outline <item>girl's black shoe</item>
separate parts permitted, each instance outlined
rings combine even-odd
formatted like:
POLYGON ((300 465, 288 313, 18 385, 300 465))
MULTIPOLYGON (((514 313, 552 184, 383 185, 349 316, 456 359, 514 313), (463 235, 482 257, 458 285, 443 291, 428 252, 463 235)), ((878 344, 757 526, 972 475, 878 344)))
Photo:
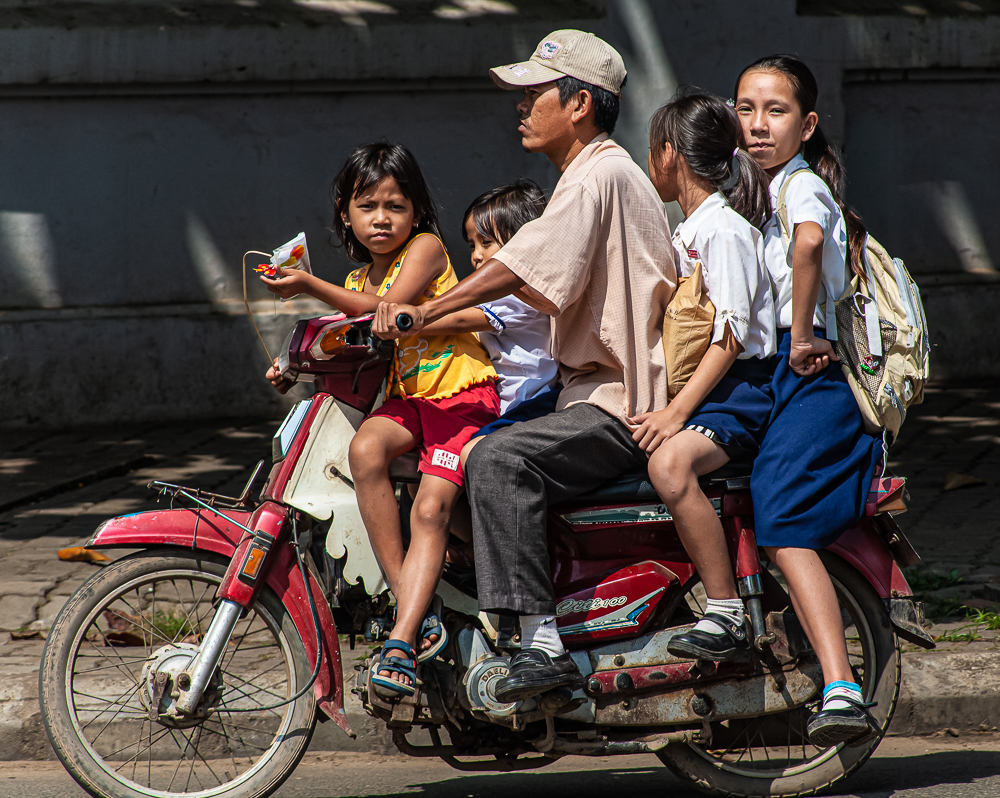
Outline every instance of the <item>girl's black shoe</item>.
POLYGON ((749 651, 750 644, 745 628, 734 624, 721 615, 711 612, 705 614, 704 618, 713 622, 725 630, 722 634, 713 634, 693 629, 689 632, 672 637, 668 642, 667 651, 677 657, 719 661, 726 661, 740 659, 749 651))
POLYGON ((849 698, 838 698, 849 703, 849 707, 841 709, 824 709, 815 714, 807 723, 807 735, 811 743, 819 748, 828 748, 844 742, 850 747, 859 746, 869 741, 879 734, 881 729, 868 710, 874 703, 857 702, 849 698))

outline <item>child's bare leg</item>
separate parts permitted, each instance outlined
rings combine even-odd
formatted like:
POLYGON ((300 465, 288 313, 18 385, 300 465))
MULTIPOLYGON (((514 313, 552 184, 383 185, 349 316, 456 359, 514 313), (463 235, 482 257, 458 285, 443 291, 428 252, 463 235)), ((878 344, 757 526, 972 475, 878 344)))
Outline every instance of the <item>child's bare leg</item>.
POLYGON ((768 554, 784 574, 794 609, 820 661, 825 684, 821 710, 809 719, 806 729, 809 740, 820 748, 840 743, 865 740, 879 733, 879 725, 865 707, 860 687, 850 666, 842 617, 833 584, 816 550, 788 547, 766 547, 768 554))
POLYGON ((679 536, 700 575, 708 597, 705 613, 692 630, 671 638, 667 648, 673 655, 722 661, 739 657, 748 647, 743 603, 738 597, 727 545, 721 523, 714 509, 698 483, 698 477, 724 465, 729 459, 723 448, 699 432, 683 430, 655 449, 650 459, 649 472, 651 480, 670 511, 679 536))
POLYGON ((351 443, 349 453, 350 465, 360 512, 374 550, 391 589, 397 597, 404 552, 394 486, 389 478, 388 469, 391 461, 414 447, 416 442, 412 434, 396 422, 388 418, 376 417, 367 420, 362 424, 351 443))
MULTIPOLYGON (((453 509, 449 533, 468 544, 462 547, 464 555, 471 558, 472 531, 471 509, 466 502, 458 502, 453 509)), ((461 466, 464 472, 466 459, 471 451, 482 438, 473 438, 464 446, 460 456, 461 466)))
POLYGON ((468 441, 463 448, 460 454, 460 462, 464 474, 465 465, 468 457, 472 450, 485 436, 481 436, 479 437, 475 437, 468 441))
POLYGON ((766 547, 767 554, 780 569, 785 578, 791 600, 797 616, 820 661, 826 685, 836 681, 853 682, 855 677, 850 667, 841 612, 831 579, 816 550, 788 547, 766 547))
MULTIPOLYGON (((397 600, 397 612, 396 623, 392 633, 393 638, 408 643, 418 652, 421 647, 417 637, 427 610, 434 596, 443 567, 451 511, 462 491, 460 487, 440 477, 424 474, 415 498, 411 518, 411 540, 400 571, 398 588, 394 588, 397 600)), ((394 672, 391 678, 408 684, 410 679, 394 672)))
POLYGON ((701 433, 690 430, 683 430, 655 449, 649 463, 649 474, 653 485, 669 509, 681 541, 700 575, 708 597, 714 599, 737 599, 738 597, 727 545, 721 523, 713 507, 698 483, 698 477, 715 470, 730 460, 721 447, 701 433))

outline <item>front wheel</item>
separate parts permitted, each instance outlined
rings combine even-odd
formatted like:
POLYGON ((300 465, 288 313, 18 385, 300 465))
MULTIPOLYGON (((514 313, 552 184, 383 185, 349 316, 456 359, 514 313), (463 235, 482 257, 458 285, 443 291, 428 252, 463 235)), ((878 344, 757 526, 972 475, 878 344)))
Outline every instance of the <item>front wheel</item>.
MULTIPOLYGON (((819 698, 811 704, 780 714, 714 724, 711 744, 671 745, 661 751, 658 756, 675 774, 693 783, 698 788, 713 795, 769 798, 810 796, 842 780, 861 767, 879 745, 881 735, 856 749, 841 745, 824 749, 812 745, 805 734, 806 723, 819 703, 819 698)), ((836 556, 821 552, 838 596, 845 627, 850 663, 865 700, 879 702, 871 711, 885 733, 898 700, 901 663, 897 642, 882 601, 867 582, 855 569, 836 556)))
POLYGON ((311 667, 298 630, 274 592, 265 587, 245 617, 239 621, 220 664, 206 717, 150 719, 150 672, 167 657, 188 657, 196 649, 215 613, 212 602, 227 567, 226 561, 203 553, 165 550, 137 554, 115 562, 93 576, 70 598, 54 622, 43 653, 39 678, 42 716, 53 749, 70 774, 91 794, 105 798, 210 798, 262 798, 275 790, 293 770, 306 750, 315 723, 316 700, 313 691, 280 708, 267 709, 293 694, 311 677, 311 667))

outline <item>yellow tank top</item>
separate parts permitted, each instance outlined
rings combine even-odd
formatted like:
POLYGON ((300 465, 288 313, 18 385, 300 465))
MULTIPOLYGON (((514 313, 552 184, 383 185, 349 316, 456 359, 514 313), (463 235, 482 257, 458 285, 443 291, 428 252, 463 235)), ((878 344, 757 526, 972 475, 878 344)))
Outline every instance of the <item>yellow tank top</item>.
MULTIPOLYGON (((388 396, 413 397, 440 399, 450 397, 465 389, 497 377, 487 352, 473 333, 453 335, 412 336, 398 340, 388 392, 388 396)), ((421 296, 415 299, 412 304, 419 305, 444 293, 456 285, 458 281, 445 250, 447 265, 445 272, 426 287, 421 296)), ((386 275, 377 292, 377 296, 384 296, 396 279, 410 246, 420 236, 434 234, 422 233, 410 240, 386 275)), ((363 291, 372 263, 352 272, 344 283, 347 290, 363 291)), ((433 236, 441 245, 444 250, 443 242, 433 236)))

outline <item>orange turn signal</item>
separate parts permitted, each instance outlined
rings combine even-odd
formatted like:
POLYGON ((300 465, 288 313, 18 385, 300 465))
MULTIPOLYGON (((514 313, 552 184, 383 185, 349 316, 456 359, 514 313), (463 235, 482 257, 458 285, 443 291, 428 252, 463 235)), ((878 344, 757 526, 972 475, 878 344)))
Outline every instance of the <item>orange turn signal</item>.
POLYGON ((249 549, 241 570, 240 574, 250 580, 256 580, 266 555, 266 550, 255 543, 249 549))

